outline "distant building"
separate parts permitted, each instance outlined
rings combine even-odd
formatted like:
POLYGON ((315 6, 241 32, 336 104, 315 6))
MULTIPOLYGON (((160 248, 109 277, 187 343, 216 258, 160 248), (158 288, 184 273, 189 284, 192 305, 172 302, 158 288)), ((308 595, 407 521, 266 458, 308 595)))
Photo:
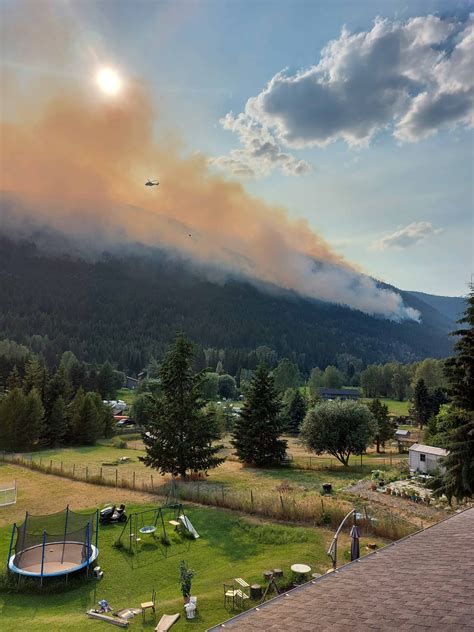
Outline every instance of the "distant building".
POLYGON ((138 387, 139 381, 138 379, 127 376, 125 382, 125 388, 129 389, 134 390, 138 387))
POLYGON ((407 430, 397 429, 394 434, 394 440, 396 440, 398 444, 398 448, 400 453, 405 451, 413 444, 413 440, 411 438, 411 431, 407 430))
POLYGON ((440 460, 449 453, 443 448, 419 444, 413 444, 409 449, 409 467, 411 471, 418 471, 422 473, 428 473, 435 470, 440 467, 440 460))
POLYGON ((321 399, 326 400, 334 400, 338 399, 347 400, 358 400, 360 396, 359 390, 355 389, 338 389, 324 388, 320 388, 319 392, 321 399))

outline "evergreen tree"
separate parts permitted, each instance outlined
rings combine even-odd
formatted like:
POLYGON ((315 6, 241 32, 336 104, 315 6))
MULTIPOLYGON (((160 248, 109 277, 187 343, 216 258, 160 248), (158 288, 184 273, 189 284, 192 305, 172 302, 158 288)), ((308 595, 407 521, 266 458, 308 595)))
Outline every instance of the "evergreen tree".
POLYGON ((0 449, 7 451, 15 451, 17 448, 17 421, 22 419, 25 395, 21 389, 17 387, 9 391, 0 401, 0 449))
POLYGON ((232 376, 227 374, 222 374, 224 375, 219 375, 218 382, 218 387, 219 397, 229 399, 233 399, 236 394, 236 384, 235 380, 232 376))
POLYGON ((47 380, 47 372, 43 361, 37 358, 32 358, 25 366, 25 373, 23 381, 23 389, 25 393, 29 393, 32 389, 36 389, 43 399, 47 380))
POLYGON ((390 418, 388 406, 384 404, 378 399, 375 399, 370 401, 367 405, 372 415, 375 425, 375 430, 374 439, 376 443, 376 449, 377 453, 380 453, 380 445, 385 446, 385 442, 393 438, 397 426, 395 422, 390 418))
POLYGON ((463 316, 458 322, 464 326, 452 333, 459 338, 454 347, 456 354, 445 362, 445 370, 447 379, 449 383, 449 393, 455 405, 460 408, 470 411, 474 411, 474 286, 471 284, 467 307, 463 316))
POLYGON ((40 439, 44 432, 44 410, 39 392, 35 387, 25 397, 21 416, 16 421, 17 445, 16 450, 21 451, 28 451, 36 447, 40 439))
POLYGON ((173 346, 165 357, 160 369, 161 394, 152 398, 149 408, 149 422, 142 437, 146 448, 146 456, 141 458, 145 465, 158 469, 162 474, 169 473, 185 478, 188 472, 204 472, 221 464, 225 459, 216 456, 222 446, 213 445, 213 441, 219 438, 219 430, 216 418, 212 411, 204 411, 201 396, 202 382, 205 374, 197 374, 193 373, 194 345, 182 335, 178 335, 173 346))
POLYGON ((12 390, 16 388, 22 388, 22 380, 16 365, 15 365, 10 373, 6 382, 6 386, 7 390, 12 390))
POLYGON ((68 423, 66 407, 63 397, 60 394, 53 403, 49 415, 46 419, 45 438, 48 446, 55 447, 63 445, 65 441, 68 430, 68 423))
POLYGON ((97 384, 97 389, 104 400, 108 400, 116 398, 117 382, 115 377, 115 373, 112 366, 109 362, 105 362, 100 368, 98 375, 97 384))
POLYGON ((262 466, 280 463, 285 457, 287 442, 278 438, 284 428, 279 414, 281 405, 273 380, 265 364, 260 364, 251 382, 247 398, 240 415, 235 422, 232 443, 241 462, 262 466))
POLYGON ((448 456, 444 459, 442 464, 444 469, 439 476, 435 478, 433 485, 435 496, 445 494, 450 502, 454 498, 460 501, 474 497, 474 289, 471 284, 467 308, 459 323, 466 325, 453 333, 459 337, 455 347, 456 355, 445 362, 445 368, 453 403, 448 411, 445 411, 444 427, 440 424, 441 434, 440 441, 448 449, 448 456))
POLYGON ((422 428, 427 423, 432 411, 430 397, 430 395, 422 377, 419 379, 415 386, 413 397, 413 410, 417 424, 422 428))
POLYGON ((307 405, 305 399, 298 388, 292 394, 287 408, 286 417, 286 425, 287 431, 291 434, 297 435, 300 431, 301 425, 305 417, 307 410, 307 405))
POLYGON ((110 438, 114 433, 114 422, 115 422, 111 408, 103 403, 102 399, 98 393, 93 393, 91 394, 97 413, 97 437, 101 437, 110 438))
POLYGON ((409 374, 406 367, 401 364, 396 364, 393 372, 391 385, 393 394, 395 398, 399 401, 403 401, 406 399, 408 387, 410 382, 409 374))
POLYGON ((83 388, 80 387, 68 407, 68 434, 67 432, 68 439, 71 444, 80 444, 82 419, 82 411, 85 395, 83 388))

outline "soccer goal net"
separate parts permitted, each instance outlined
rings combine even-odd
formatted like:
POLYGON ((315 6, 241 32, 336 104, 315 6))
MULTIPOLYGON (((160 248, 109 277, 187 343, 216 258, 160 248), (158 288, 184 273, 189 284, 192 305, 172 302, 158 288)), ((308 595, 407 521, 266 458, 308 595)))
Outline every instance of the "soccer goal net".
POLYGON ((7 485, 0 483, 0 507, 8 505, 15 504, 17 500, 17 487, 16 481, 12 484, 7 485))

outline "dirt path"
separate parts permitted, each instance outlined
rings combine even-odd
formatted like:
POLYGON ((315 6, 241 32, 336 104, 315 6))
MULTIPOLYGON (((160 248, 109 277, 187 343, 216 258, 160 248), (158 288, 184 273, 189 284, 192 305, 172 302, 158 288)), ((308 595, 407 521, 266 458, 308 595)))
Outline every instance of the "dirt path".
POLYGON ((20 466, 9 464, 0 464, 0 482, 10 483, 16 480, 18 488, 18 496, 16 505, 0 507, 0 526, 9 525, 16 521, 22 521, 26 511, 35 514, 47 514, 62 510, 69 504, 73 510, 90 508, 94 506, 101 507, 106 504, 135 503, 157 503, 157 496, 135 491, 95 485, 83 482, 75 481, 53 475, 37 472, 20 466))
POLYGON ((370 488, 371 483, 363 480, 343 490, 367 499, 377 505, 385 507, 418 527, 430 525, 440 521, 448 515, 445 510, 422 504, 418 504, 407 499, 389 495, 380 492, 372 491, 370 488))

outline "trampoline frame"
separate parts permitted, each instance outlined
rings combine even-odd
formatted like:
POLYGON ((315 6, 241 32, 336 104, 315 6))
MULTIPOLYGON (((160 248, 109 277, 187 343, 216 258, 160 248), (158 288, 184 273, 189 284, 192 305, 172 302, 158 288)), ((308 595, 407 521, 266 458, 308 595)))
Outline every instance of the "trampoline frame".
MULTIPOLYGON (((42 543, 33 545, 22 550, 20 554, 41 547, 41 571, 29 571, 21 568, 13 562, 18 555, 15 551, 12 555, 16 532, 20 533, 20 528, 14 522, 11 536, 7 561, 7 569, 20 576, 24 576, 40 578, 40 585, 42 586, 44 577, 67 576, 86 567, 88 575, 90 565, 97 559, 99 552, 98 546, 99 520, 99 513, 98 508, 95 513, 95 544, 92 544, 93 535, 93 519, 86 524, 86 540, 81 542, 72 540, 67 540, 67 530, 69 514, 69 504, 66 508, 66 512, 64 532, 64 538, 53 542, 47 542, 47 532, 43 529, 42 538, 42 543), (64 570, 46 573, 44 572, 45 554, 46 546, 59 545, 63 545, 63 551, 61 559, 61 564, 63 563, 65 547, 68 544, 73 544, 81 546, 85 546, 89 554, 85 561, 75 566, 66 568, 64 570)), ((27 511, 23 525, 27 524, 29 515, 27 511)))

